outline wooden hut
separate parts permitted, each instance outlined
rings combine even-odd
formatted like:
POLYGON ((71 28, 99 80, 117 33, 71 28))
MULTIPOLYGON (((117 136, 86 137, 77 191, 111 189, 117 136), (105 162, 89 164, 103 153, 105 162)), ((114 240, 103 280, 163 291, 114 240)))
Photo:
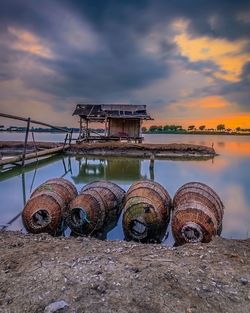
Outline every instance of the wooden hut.
POLYGON ((125 140, 138 142, 142 142, 141 130, 142 120, 150 120, 152 119, 148 113, 147 114, 146 105, 113 104, 77 104, 76 108, 73 115, 79 115, 80 119, 80 126, 79 141, 84 140, 88 141, 91 140, 125 140), (103 137, 89 129, 89 124, 92 122, 98 122, 105 123, 105 131, 103 137))

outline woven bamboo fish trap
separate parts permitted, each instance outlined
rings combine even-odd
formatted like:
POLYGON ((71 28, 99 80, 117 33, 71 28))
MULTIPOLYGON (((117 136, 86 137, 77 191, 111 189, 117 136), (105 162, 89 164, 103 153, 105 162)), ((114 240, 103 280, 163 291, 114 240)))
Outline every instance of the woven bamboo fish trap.
POLYGON ((75 235, 90 235, 94 236, 98 233, 101 233, 108 225, 114 221, 115 217, 119 217, 121 211, 123 200, 125 195, 125 191, 114 183, 107 181, 96 181, 98 182, 93 182, 83 187, 78 197, 75 198, 70 204, 64 215, 66 223, 75 235))
POLYGON ((195 182, 190 182, 179 188, 174 197, 173 202, 174 207, 172 221, 172 230, 176 243, 180 245, 189 242, 193 243, 198 242, 210 242, 213 236, 220 235, 222 228, 222 223, 224 208, 222 201, 213 189, 203 183, 195 182))
POLYGON ((48 180, 44 183, 35 189, 31 195, 32 198, 35 195, 44 191, 50 191, 55 192, 61 196, 67 203, 69 202, 76 197, 78 193, 76 187, 69 181, 63 178, 54 178, 56 179, 52 179, 48 180))
POLYGON ((171 208, 171 199, 167 191, 159 184, 153 181, 147 180, 144 180, 133 183, 127 192, 125 200, 123 219, 123 228, 126 240, 131 240, 143 242, 161 242, 165 234, 169 220, 171 208))
POLYGON ((101 181, 103 180, 99 181, 92 182, 86 185, 82 188, 80 193, 84 193, 87 190, 92 189, 94 188, 99 194, 102 198, 105 205, 105 214, 106 212, 105 220, 105 224, 109 224, 109 220, 113 221, 115 216, 120 215, 125 195, 125 192, 121 187, 114 183, 109 181, 101 181))
POLYGON ((32 193, 31 197, 26 204, 23 210, 22 215, 23 221, 26 228, 29 232, 34 233, 39 233, 46 232, 52 235, 56 235, 62 233, 63 212, 67 206, 69 202, 76 197, 77 191, 74 185, 68 181, 64 179, 60 178, 55 178, 47 181, 41 185, 32 193))

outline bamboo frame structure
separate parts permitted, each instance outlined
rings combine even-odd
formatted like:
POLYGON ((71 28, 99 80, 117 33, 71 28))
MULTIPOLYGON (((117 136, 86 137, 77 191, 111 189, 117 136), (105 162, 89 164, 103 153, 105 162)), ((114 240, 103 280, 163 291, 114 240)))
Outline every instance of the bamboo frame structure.
MULTIPOLYGON (((69 148, 71 143, 72 137, 72 128, 69 132, 69 130, 62 127, 56 126, 46 123, 31 119, 29 116, 29 118, 25 118, 18 116, 2 113, 0 113, 0 117, 2 117, 27 122, 27 126, 25 135, 24 146, 22 155, 21 155, 3 160, 0 160, 0 166, 1 166, 14 163, 21 161, 23 166, 25 165, 25 161, 31 159, 52 154, 54 154, 65 150, 69 148), (67 133, 64 142, 63 146, 44 150, 44 151, 26 154, 27 145, 28 141, 28 137, 30 129, 30 124, 32 123, 52 128, 67 133), (69 142, 68 146, 67 143, 67 139, 69 142)), ((32 136, 34 143, 34 135, 33 138, 32 136)))
POLYGON ((26 156, 21 155, 3 160, 0 160, 0 166, 18 162, 23 161, 24 157, 26 161, 27 160, 35 158, 49 155, 57 153, 69 148, 70 146, 71 145, 66 145, 64 146, 57 147, 55 148, 47 149, 42 151, 30 153, 25 155, 26 156))

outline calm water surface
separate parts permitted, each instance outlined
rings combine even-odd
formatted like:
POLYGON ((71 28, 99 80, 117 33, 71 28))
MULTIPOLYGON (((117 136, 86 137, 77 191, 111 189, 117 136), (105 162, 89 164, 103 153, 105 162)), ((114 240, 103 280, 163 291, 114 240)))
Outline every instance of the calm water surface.
MULTIPOLYGON (((228 238, 245 238, 250 237, 250 137, 236 136, 212 136, 190 135, 174 135, 145 135, 145 142, 154 143, 170 143, 175 142, 199 144, 211 146, 212 144, 219 155, 212 160, 200 161, 155 160, 154 170, 149 169, 149 160, 132 158, 101 158, 69 156, 56 156, 44 159, 37 164, 29 164, 24 172, 21 168, 9 169, 4 168, 0 174, 0 225, 7 225, 8 230, 24 230, 21 219, 19 215, 32 190, 49 178, 56 177, 64 177, 75 183, 78 190, 85 184, 93 180, 106 179, 113 181, 126 190, 133 182, 142 178, 152 178, 163 185, 173 197, 178 188, 185 183, 191 181, 199 181, 208 184, 219 194, 225 206, 222 236, 228 238)), ((108 233, 107 239, 124 239, 120 218, 116 227, 108 233)), ((61 134, 36 134, 36 140, 50 140, 61 141, 65 136, 61 134)), ((1 133, 1 140, 21 140, 25 134, 13 134, 1 133)), ((173 245, 173 240, 169 226, 164 244, 173 245)))

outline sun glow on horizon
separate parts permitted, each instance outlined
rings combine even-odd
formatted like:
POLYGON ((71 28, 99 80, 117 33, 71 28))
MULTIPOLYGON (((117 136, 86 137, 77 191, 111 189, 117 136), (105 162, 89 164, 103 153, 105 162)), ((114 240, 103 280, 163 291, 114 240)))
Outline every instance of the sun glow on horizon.
POLYGON ((199 98, 184 100, 175 102, 166 106, 164 112, 154 112, 154 108, 150 109, 152 117, 156 120, 146 122, 144 126, 148 127, 152 125, 182 125, 185 129, 190 125, 194 125, 198 128, 201 125, 206 125, 206 128, 215 128, 219 124, 225 124, 225 127, 234 129, 238 127, 245 128, 250 128, 250 112, 240 112, 237 104, 229 102, 226 98, 219 96, 207 96, 199 98))
POLYGON ((164 118, 160 119, 156 119, 152 121, 148 121, 142 124, 144 125, 142 126, 149 127, 152 125, 173 125, 173 124, 177 125, 181 125, 185 128, 186 128, 190 125, 195 125, 197 128, 202 125, 205 125, 207 129, 209 128, 213 128, 215 129, 217 125, 222 124, 224 124, 226 128, 230 128, 234 129, 238 127, 245 128, 250 128, 250 113, 233 113, 235 114, 226 115, 214 118, 199 118, 193 119, 189 117, 185 118, 173 118, 169 117, 165 119, 164 118))

